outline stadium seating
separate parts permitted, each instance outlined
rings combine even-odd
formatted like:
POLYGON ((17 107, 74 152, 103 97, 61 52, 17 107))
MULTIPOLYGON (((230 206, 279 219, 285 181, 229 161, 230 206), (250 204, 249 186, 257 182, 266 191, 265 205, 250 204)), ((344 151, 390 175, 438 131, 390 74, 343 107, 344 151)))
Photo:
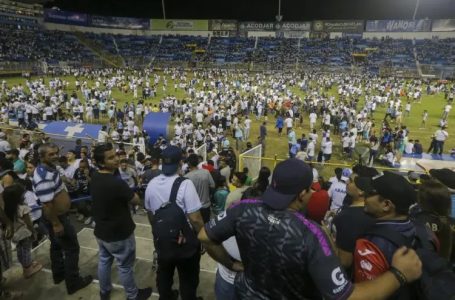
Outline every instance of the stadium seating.
POLYGON ((13 30, 6 28, 0 28, 0 61, 11 61, 15 62, 34 61, 45 61, 49 63, 57 63, 60 61, 83 61, 93 59, 94 55, 91 51, 80 43, 75 36, 69 33, 58 31, 30 30, 13 30))
POLYGON ((205 59, 206 61, 220 63, 220 64, 227 63, 243 63, 248 61, 247 59, 251 53, 254 49, 255 40, 251 38, 233 37, 215 37, 211 39, 211 41, 208 50, 208 54, 205 59))
POLYGON ((417 58, 419 62, 423 64, 440 65, 455 65, 455 39, 433 39, 431 40, 417 40, 415 45, 417 53, 417 58))
MULTIPOLYGON (((138 67, 148 65, 153 61, 162 63, 201 62, 216 65, 254 64, 256 66, 263 66, 269 69, 281 69, 292 65, 309 66, 349 67, 354 64, 365 67, 370 72, 377 73, 381 66, 387 66, 408 69, 416 69, 416 57, 419 64, 440 67, 455 65, 455 39, 408 40, 394 39, 351 39, 347 38, 329 39, 289 39, 264 37, 258 38, 236 37, 205 37, 180 35, 154 36, 121 35, 86 33, 85 37, 95 42, 103 51, 122 58, 126 66, 138 67), (353 53, 362 56, 364 60, 354 60, 353 53)), ((30 18, 0 16, 0 62, 22 62, 45 61, 51 64, 57 64, 61 61, 80 62, 96 61, 97 54, 78 38, 76 33, 45 30, 30 18)))
POLYGON ((208 39, 207 37, 183 36, 164 36, 161 41, 159 45, 159 50, 155 57, 159 61, 181 61, 188 62, 194 60, 198 60, 198 56, 196 52, 200 52, 200 54, 204 55, 207 49, 208 39))

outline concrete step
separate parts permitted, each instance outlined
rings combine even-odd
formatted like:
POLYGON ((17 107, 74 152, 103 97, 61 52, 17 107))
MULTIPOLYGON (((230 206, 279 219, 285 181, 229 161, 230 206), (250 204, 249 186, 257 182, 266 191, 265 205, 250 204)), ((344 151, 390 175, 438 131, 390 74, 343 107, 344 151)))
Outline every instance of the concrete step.
MULTIPOLYGON (((82 275, 92 275, 95 279, 91 285, 71 296, 67 295, 64 283, 57 285, 53 285, 50 263, 49 252, 50 242, 47 240, 31 251, 35 260, 43 264, 43 270, 27 280, 22 278, 22 270, 18 262, 5 274, 8 279, 7 286, 12 289, 24 291, 24 299, 37 300, 46 300, 77 299, 82 300, 95 299, 99 299, 99 284, 97 278, 98 248, 96 240, 93 234, 93 229, 89 228, 84 228, 78 232, 78 238, 81 249, 79 261, 80 271, 82 275)), ((136 239, 136 253, 137 257, 134 268, 135 279, 139 287, 145 287, 149 286, 153 287, 154 293, 152 299, 158 299, 156 284, 156 276, 152 269, 153 242, 151 238, 150 225, 143 223, 139 223, 135 231, 136 239)), ((200 265, 201 269, 200 276, 200 282, 197 294, 205 299, 214 299, 214 287, 216 263, 206 254, 202 256, 200 265)), ((125 295, 122 287, 119 281, 115 261, 112 268, 112 280, 114 288, 111 299, 125 299, 125 295)), ((174 288, 178 290, 178 275, 176 271, 174 278, 174 288)))

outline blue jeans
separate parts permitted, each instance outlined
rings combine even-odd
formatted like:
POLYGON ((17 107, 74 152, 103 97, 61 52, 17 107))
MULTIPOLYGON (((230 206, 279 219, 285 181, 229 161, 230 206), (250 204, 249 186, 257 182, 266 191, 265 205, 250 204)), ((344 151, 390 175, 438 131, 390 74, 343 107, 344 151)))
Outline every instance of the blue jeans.
POLYGON ((223 279, 220 274, 217 270, 216 276, 215 287, 215 291, 216 299, 219 300, 235 300, 236 298, 235 288, 234 284, 231 284, 223 279))
POLYGON ((99 247, 99 253, 98 274, 100 285, 101 294, 107 294, 112 290, 111 273, 111 269, 114 257, 118 266, 119 279, 124 287, 128 299, 135 299, 138 293, 138 289, 134 279, 133 268, 136 256, 136 243, 134 233, 130 237, 124 240, 113 242, 107 242, 97 239, 99 247))

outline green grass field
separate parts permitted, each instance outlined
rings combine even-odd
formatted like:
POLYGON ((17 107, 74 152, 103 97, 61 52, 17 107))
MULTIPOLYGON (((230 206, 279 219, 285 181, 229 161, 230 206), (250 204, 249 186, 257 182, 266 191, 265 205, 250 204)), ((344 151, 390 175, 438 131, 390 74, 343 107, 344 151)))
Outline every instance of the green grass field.
MULTIPOLYGON (((416 103, 412 104, 411 117, 403 117, 403 124, 410 129, 410 139, 419 139, 423 145, 425 152, 428 148, 432 135, 438 128, 437 126, 445 104, 444 95, 440 94, 437 95, 423 95, 421 103, 416 103), (422 113, 425 109, 429 112, 429 116, 426 128, 421 130, 420 126, 422 113)), ((274 116, 269 116, 268 121, 268 130, 267 147, 265 156, 272 159, 276 157, 279 159, 286 159, 288 150, 286 134, 283 134, 280 138, 274 126, 275 120, 274 116)), ((145 103, 150 103, 154 104, 158 103, 163 96, 170 95, 176 96, 180 100, 188 97, 184 90, 178 89, 175 93, 173 80, 168 76, 168 86, 166 94, 163 91, 161 82, 158 88, 156 97, 147 99, 145 103)), ((445 144, 445 152, 452 148, 455 148, 455 138, 453 138, 455 131, 451 126, 455 118, 453 111, 449 116, 448 129, 449 137, 445 144)), ((331 136, 334 141, 333 157, 330 163, 341 164, 352 164, 352 162, 345 162, 340 156, 340 141, 338 137, 331 136)), ((118 89, 112 90, 112 97, 117 100, 118 105, 133 101, 133 92, 124 93, 118 89)), ((255 117, 250 117, 253 120, 250 137, 250 141, 256 145, 259 134, 259 126, 263 120, 257 121, 255 117)), ((309 125, 308 116, 305 114, 304 119, 303 128, 296 128, 296 134, 299 138, 302 133, 309 134, 309 125)), ((378 107, 374 117, 377 129, 385 113, 385 107, 378 107)), ((8 86, 16 85, 20 83, 25 84, 25 78, 6 78, 8 86)), ((70 82, 68 93, 72 92, 75 88, 75 77, 60 77, 70 82)), ((323 174, 331 177, 334 166, 327 167, 327 164, 324 168, 323 174)), ((273 160, 264 160, 262 164, 272 167, 274 163, 273 160)), ((293 91, 298 95, 305 96, 296 86, 293 91)), ((328 93, 333 95, 337 89, 335 87, 328 93)), ((78 90, 78 95, 83 99, 81 92, 78 90)), ((235 146, 235 142, 231 139, 231 145, 235 146)), ((95 85, 90 80, 88 85, 95 85)), ((320 124, 318 119, 317 128, 319 129, 320 124)), ((139 95, 141 95, 141 90, 139 90, 139 95)), ((401 103, 405 103, 404 98, 401 103)))

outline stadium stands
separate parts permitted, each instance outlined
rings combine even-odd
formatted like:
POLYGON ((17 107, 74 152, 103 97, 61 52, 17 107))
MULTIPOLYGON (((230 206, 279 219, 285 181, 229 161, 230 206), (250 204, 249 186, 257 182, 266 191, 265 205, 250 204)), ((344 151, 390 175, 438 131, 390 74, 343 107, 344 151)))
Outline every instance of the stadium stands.
POLYGON ((0 61, 40 61, 44 60, 49 63, 57 63, 60 61, 82 61, 94 59, 94 53, 82 45, 73 34, 59 31, 27 30, 13 30, 6 28, 0 28, 0 61))
MULTIPOLYGON (((340 67, 350 67, 354 62, 353 53, 365 53, 366 59, 362 64, 371 72, 377 71, 380 66, 391 66, 405 68, 416 68, 416 62, 413 51, 415 47, 418 61, 422 64, 445 66, 455 64, 455 39, 437 39, 417 40, 414 45, 412 40, 388 39, 367 39, 355 40, 344 38, 326 40, 267 38, 223 37, 214 37, 176 36, 141 36, 85 33, 86 37, 94 41, 108 53, 121 56, 127 66, 149 65, 152 61, 161 62, 205 62, 213 65, 254 63, 267 66, 270 70, 297 63, 303 66, 315 66, 322 65, 340 67)), ((75 34, 68 32, 42 30, 34 22, 17 19, 0 17, 0 23, 14 27, 0 26, 0 61, 22 62, 27 61, 43 61, 56 64, 61 61, 85 62, 94 60, 96 54, 78 40, 75 34), (17 29, 17 21, 22 24, 23 29, 17 29)))
MULTIPOLYGON (((353 66, 362 67, 365 71, 378 74, 381 68, 411 70, 416 73, 432 72, 442 74, 455 74, 455 38, 418 40, 382 38, 376 39, 362 39, 362 34, 358 37, 340 37, 332 39, 294 38, 254 37, 239 36, 221 37, 216 35, 211 37, 180 35, 131 35, 119 34, 113 30, 112 33, 104 33, 44 30, 42 21, 43 9, 38 6, 5 1, 1 0, 0 5, 0 63, 26 63, 45 62, 51 65, 83 63, 88 65, 103 61, 115 67, 125 66, 139 68, 153 64, 157 66, 176 66, 239 67, 260 70, 274 70, 327 67, 332 68, 349 69, 353 66)), ((81 22, 79 14, 76 21, 81 22)))

